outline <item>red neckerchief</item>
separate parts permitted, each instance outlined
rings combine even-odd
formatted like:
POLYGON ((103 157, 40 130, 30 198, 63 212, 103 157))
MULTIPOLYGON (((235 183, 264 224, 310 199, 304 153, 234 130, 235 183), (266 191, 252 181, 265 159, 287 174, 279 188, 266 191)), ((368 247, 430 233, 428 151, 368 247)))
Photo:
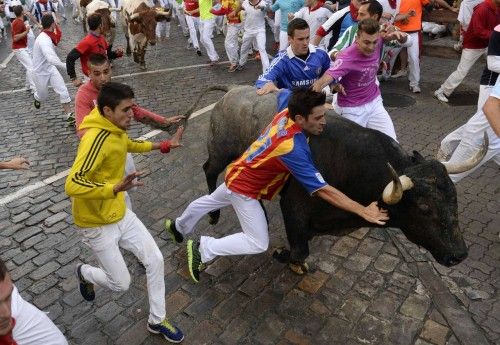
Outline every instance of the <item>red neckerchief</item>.
POLYGON ((353 19, 353 20, 357 21, 358 9, 354 6, 352 2, 349 5, 350 9, 350 13, 353 19))
POLYGON ((389 4, 392 9, 396 9, 397 1, 398 0, 388 0, 389 4))
POLYGON ((13 329, 16 323, 14 318, 12 318, 12 328, 10 332, 5 335, 1 336, 0 337, 0 345, 17 345, 17 342, 13 339, 12 332, 13 329))
POLYGON ((315 6, 311 8, 310 6, 309 11, 309 13, 314 11, 318 9, 324 5, 325 1, 326 0, 319 0, 315 6))
POLYGON ((41 4, 45 4, 43 5, 47 4, 48 0, 39 0, 37 1, 41 4))
POLYGON ((60 30, 58 26, 56 26, 55 31, 55 32, 48 30, 43 30, 43 32, 47 34, 51 39, 54 45, 57 46, 60 41, 62 36, 62 32, 60 30))

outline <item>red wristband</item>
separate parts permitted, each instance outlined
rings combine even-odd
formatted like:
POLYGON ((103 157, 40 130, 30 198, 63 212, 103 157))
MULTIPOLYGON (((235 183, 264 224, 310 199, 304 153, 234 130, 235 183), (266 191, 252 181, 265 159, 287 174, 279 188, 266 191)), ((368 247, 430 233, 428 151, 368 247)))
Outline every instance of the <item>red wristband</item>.
POLYGON ((165 141, 160 142, 160 152, 163 153, 167 153, 171 150, 170 149, 171 144, 169 140, 165 140, 165 141))

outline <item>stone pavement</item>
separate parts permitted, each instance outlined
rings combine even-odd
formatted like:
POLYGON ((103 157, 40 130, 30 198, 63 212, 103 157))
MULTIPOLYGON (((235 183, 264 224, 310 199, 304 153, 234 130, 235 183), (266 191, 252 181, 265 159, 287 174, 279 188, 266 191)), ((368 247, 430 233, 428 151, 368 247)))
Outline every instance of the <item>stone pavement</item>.
MULTIPOLYGON (((312 240, 309 262, 317 269, 306 276, 298 276, 272 258, 272 248, 288 245, 277 201, 266 203, 270 219, 271 248, 264 254, 244 257, 226 257, 215 260, 203 274, 200 284, 193 284, 188 277, 184 247, 174 245, 162 231, 163 218, 178 216, 190 201, 206 192, 202 165, 206 158, 205 141, 209 118, 208 112, 191 121, 184 139, 185 147, 164 155, 156 153, 135 156, 137 168, 146 170, 145 186, 131 193, 135 212, 152 233, 165 258, 167 315, 185 331, 187 344, 411 344, 419 345, 500 344, 499 260, 500 246, 499 240, 498 167, 490 162, 457 185, 460 225, 469 248, 469 257, 462 263, 450 269, 438 265, 427 252, 411 245, 397 229, 362 229, 342 238, 327 236, 312 240)), ((126 293, 112 293, 98 288, 95 303, 85 302, 78 292, 74 269, 78 262, 95 263, 89 250, 82 245, 72 221, 70 203, 64 192, 64 179, 60 179, 0 207, 0 256, 6 261, 13 278, 23 297, 48 313, 72 344, 164 344, 160 337, 149 334, 145 328, 148 308, 144 270, 132 255, 124 254, 132 276, 131 288, 126 293)), ((33 109, 25 91, 15 91, 23 86, 22 72, 15 58, 0 74, 1 118, 1 160, 21 153, 33 162, 31 170, 22 172, 0 171, 1 194, 5 196, 69 168, 73 160, 77 142, 71 130, 65 127, 57 102, 53 99, 45 103, 39 111, 33 109)), ((260 69, 260 63, 250 62, 244 71, 230 74, 225 71, 227 65, 186 67, 201 64, 206 60, 185 49, 185 40, 174 26, 172 39, 147 54, 150 74, 125 75, 141 71, 127 59, 116 61, 113 74, 123 76, 116 79, 134 86, 138 103, 162 114, 182 113, 203 89, 217 83, 252 83, 260 69), (159 72, 153 71, 173 67, 182 69, 159 72)), ((382 84, 383 92, 413 97, 416 103, 406 108, 390 109, 401 145, 408 151, 415 149, 429 158, 435 154, 439 140, 473 114, 475 106, 445 106, 432 98, 431 93, 455 66, 456 61, 424 57, 422 75, 422 95, 410 95, 405 81, 397 80, 382 84)), ((232 209, 223 209, 220 224, 214 227, 203 218, 194 236, 206 233, 219 236, 236 231, 237 219, 232 209)), ((64 57, 81 35, 79 26, 67 23, 64 29, 66 39, 58 51, 64 57)), ((458 98, 477 92, 477 82, 481 67, 479 63, 458 91, 458 98)), ((205 97, 198 108, 202 108, 218 99, 222 94, 213 92, 205 97)), ((135 123, 131 132, 134 137, 149 132, 148 128, 135 123)), ((216 46, 221 57, 225 57, 222 38, 216 37, 216 46)), ((168 137, 163 133, 154 140, 168 137)))

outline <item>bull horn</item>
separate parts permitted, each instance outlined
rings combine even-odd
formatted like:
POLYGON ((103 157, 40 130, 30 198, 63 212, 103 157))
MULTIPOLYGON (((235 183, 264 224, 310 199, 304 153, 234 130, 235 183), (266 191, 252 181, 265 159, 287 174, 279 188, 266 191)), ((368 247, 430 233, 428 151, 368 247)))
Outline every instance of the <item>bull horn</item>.
POLYGON ((121 8, 114 8, 110 7, 109 10, 112 12, 120 12, 121 10, 121 8))
POLYGON ((414 187, 413 183, 411 179, 405 175, 398 176, 398 175, 390 163, 386 163, 390 171, 392 179, 387 185, 384 189, 382 196, 384 202, 389 205, 393 205, 399 202, 403 196, 403 192, 414 187))
POLYGON ((129 20, 131 21, 137 19, 139 17, 140 13, 134 13, 131 15, 130 16, 129 20))
POLYGON ((156 13, 157 15, 170 16, 170 10, 166 11, 164 11, 156 10, 156 13))
POLYGON ((466 160, 462 162, 457 163, 441 162, 446 168, 448 174, 457 174, 465 172, 472 169, 478 165, 482 161, 486 154, 488 150, 489 143, 489 139, 486 131, 485 130, 483 139, 483 143, 477 153, 473 156, 466 160))

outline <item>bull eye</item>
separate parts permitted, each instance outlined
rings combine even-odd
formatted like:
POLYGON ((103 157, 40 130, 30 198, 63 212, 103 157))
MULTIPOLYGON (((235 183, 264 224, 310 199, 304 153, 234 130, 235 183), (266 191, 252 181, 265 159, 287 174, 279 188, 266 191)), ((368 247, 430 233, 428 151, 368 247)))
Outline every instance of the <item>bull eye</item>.
POLYGON ((419 203, 421 204, 418 204, 419 209, 424 213, 428 213, 430 212, 430 208, 429 205, 428 205, 424 203, 419 203))

